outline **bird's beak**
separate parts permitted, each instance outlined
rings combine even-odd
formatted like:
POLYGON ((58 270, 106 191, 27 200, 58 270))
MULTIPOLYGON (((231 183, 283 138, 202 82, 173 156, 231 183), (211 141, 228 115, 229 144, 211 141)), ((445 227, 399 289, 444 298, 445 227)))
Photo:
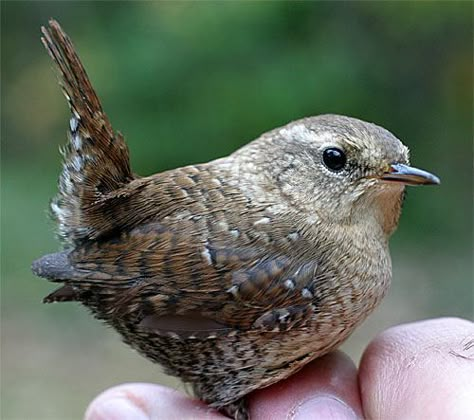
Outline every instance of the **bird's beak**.
POLYGON ((436 176, 426 171, 419 169, 411 167, 407 165, 397 163, 390 165, 388 171, 383 174, 380 178, 381 180, 393 182, 397 182, 409 185, 436 185, 440 184, 440 179, 436 176))

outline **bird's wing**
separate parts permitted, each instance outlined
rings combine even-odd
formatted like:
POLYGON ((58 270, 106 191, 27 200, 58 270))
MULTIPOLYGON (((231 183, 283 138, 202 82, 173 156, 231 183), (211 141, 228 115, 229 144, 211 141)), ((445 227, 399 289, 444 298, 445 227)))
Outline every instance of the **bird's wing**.
MULTIPOLYGON (((65 286, 47 297, 45 301, 68 300, 80 300, 87 305, 94 295, 103 302, 98 307, 112 317, 139 317, 134 319, 141 322, 144 328, 152 328, 164 332, 193 334, 198 330, 208 335, 231 329, 256 329, 264 331, 279 331, 302 326, 315 309, 314 285, 318 265, 316 261, 294 258, 281 250, 277 243, 263 245, 257 241, 246 243, 211 236, 203 240, 199 237, 193 237, 193 230, 183 225, 183 232, 155 223, 149 223, 111 240, 86 244, 69 253, 55 254, 54 258, 50 256, 49 272, 36 270, 37 274, 58 281, 64 281, 65 286), (54 269, 54 259, 61 268, 54 269)), ((45 262, 37 266, 47 267, 45 262)))

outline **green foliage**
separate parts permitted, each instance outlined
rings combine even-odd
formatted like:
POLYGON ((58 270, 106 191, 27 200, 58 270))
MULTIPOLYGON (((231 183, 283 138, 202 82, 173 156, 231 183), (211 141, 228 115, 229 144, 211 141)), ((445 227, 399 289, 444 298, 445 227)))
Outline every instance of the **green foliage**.
MULTIPOLYGON (((224 155, 269 129, 303 116, 332 112, 352 115, 383 125, 399 136, 412 150, 414 163, 438 173, 444 182, 440 189, 413 193, 413 206, 425 221, 453 239, 462 238, 471 213, 468 200, 471 188, 471 111, 472 61, 470 8, 467 3, 410 2, 403 4, 370 2, 348 3, 181 2, 93 3, 6 3, 2 37, 5 56, 3 72, 3 114, 4 160, 27 165, 32 162, 57 166, 58 156, 54 151, 63 142, 67 119, 67 109, 51 73, 49 60, 38 41, 39 26, 51 15, 57 17, 73 39, 116 127, 124 132, 130 145, 134 169, 143 174, 224 155), (465 218, 451 219, 452 206, 443 203, 459 203, 465 218), (438 211, 429 211, 424 204, 427 200, 438 211)), ((408 216, 402 234, 416 236, 416 219, 408 216)))

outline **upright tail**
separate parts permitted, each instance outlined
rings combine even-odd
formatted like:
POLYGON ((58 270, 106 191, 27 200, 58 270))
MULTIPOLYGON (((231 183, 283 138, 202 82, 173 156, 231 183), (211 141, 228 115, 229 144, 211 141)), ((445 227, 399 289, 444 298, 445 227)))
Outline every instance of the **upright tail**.
POLYGON ((128 149, 121 134, 114 132, 71 41, 55 20, 49 20, 49 27, 42 27, 42 41, 56 65, 60 79, 60 84, 67 99, 72 113, 69 126, 68 142, 62 151, 64 158, 63 168, 59 178, 59 194, 51 201, 51 210, 58 223, 59 235, 63 241, 72 245, 88 239, 94 239, 108 233, 113 225, 101 211, 107 195, 122 187, 134 179, 130 166, 128 149))

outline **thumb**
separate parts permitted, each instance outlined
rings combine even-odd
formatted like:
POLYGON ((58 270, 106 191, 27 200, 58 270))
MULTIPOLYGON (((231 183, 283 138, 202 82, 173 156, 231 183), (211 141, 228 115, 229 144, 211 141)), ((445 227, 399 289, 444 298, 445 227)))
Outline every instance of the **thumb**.
POLYGON ((321 419, 329 420, 334 419, 354 419, 363 418, 358 385, 357 369, 352 361, 343 352, 335 352, 318 359, 304 367, 301 371, 284 381, 275 384, 267 388, 254 392, 250 399, 250 417, 255 420, 296 419, 312 420, 321 419))

